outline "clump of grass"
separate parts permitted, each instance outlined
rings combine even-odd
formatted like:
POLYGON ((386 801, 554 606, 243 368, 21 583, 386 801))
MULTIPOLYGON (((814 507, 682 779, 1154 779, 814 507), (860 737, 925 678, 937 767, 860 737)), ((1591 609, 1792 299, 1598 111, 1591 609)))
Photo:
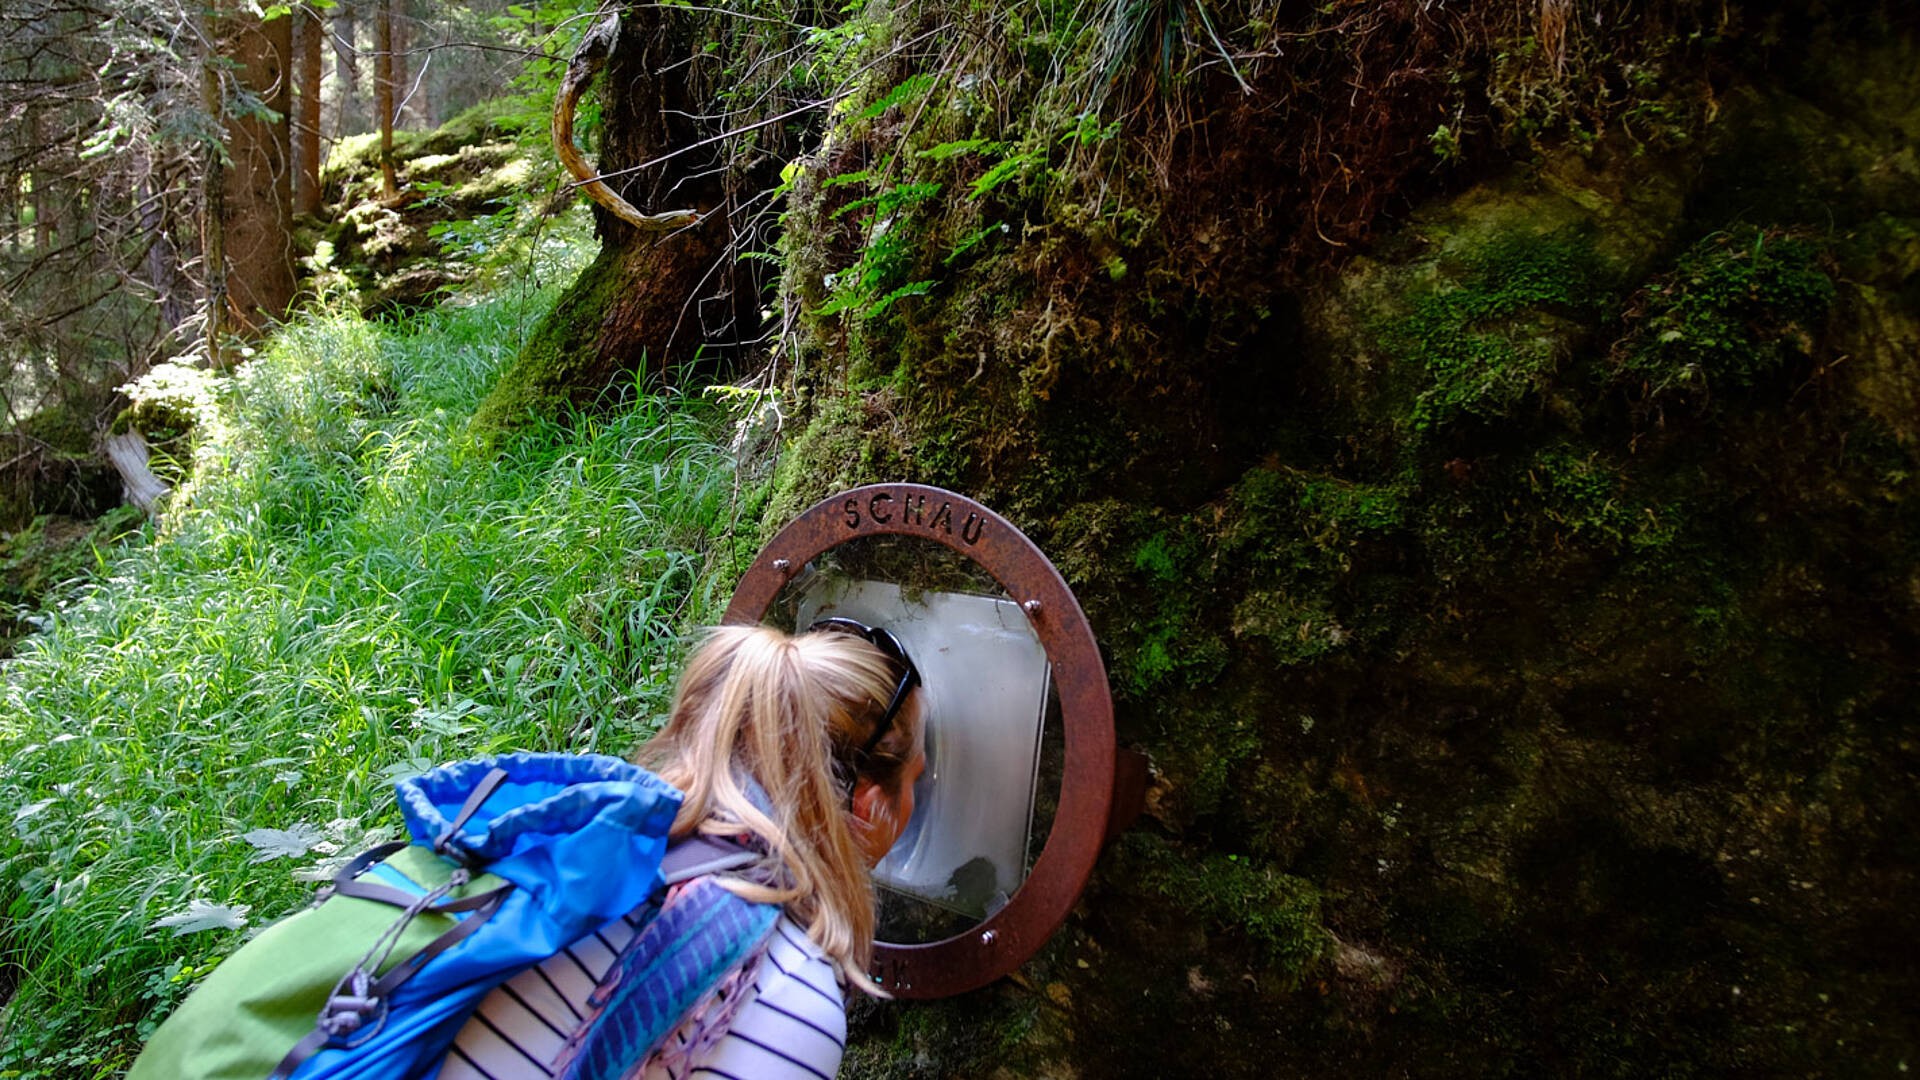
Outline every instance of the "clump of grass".
POLYGON ((685 611, 694 606, 708 546, 725 530, 731 475, 708 414, 694 402, 645 397, 616 412, 538 424, 498 456, 475 452, 463 432, 474 407, 550 294, 525 293, 432 314, 406 332, 335 312, 291 326, 224 391, 226 424, 202 427, 195 479, 178 496, 159 537, 60 602, 0 674, 0 804, 10 820, 0 843, 1 938, 11 990, 0 1075, 106 1075, 118 1070, 164 1011, 250 929, 296 909, 326 865, 396 827, 388 784, 441 760, 520 749, 622 752, 664 711, 685 611))

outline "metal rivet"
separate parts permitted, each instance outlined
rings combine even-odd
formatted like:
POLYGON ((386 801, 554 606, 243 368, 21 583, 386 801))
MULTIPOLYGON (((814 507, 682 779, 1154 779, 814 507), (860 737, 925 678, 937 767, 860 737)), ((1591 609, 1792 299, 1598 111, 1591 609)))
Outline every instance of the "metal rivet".
POLYGON ((1031 617, 1038 617, 1042 609, 1042 602, 1038 599, 1028 599, 1022 606, 1023 610, 1031 617))
POLYGON ((993 944, 997 937, 997 931, 989 929, 982 932, 980 939, 982 945, 989 945, 993 944))
POLYGON ((786 559, 782 558, 773 561, 773 568, 777 571, 784 572, 788 570, 790 566, 790 561, 786 559))

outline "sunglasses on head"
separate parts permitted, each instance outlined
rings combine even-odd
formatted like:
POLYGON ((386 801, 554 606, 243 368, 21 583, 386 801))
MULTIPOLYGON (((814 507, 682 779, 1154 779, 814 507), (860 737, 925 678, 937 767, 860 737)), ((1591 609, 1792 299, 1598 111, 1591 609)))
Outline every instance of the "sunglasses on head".
POLYGON ((884 628, 872 627, 849 618, 834 617, 814 621, 805 632, 837 632, 855 635, 870 643, 902 666, 902 673, 889 701, 876 726, 873 734, 859 750, 860 759, 868 758, 892 728, 894 719, 911 690, 920 683, 920 674, 898 639, 884 628))

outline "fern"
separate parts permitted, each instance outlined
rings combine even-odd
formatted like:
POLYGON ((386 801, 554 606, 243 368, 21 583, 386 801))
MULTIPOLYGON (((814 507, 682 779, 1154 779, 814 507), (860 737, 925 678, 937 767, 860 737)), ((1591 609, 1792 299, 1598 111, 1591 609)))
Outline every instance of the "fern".
POLYGON ((826 189, 856 183, 866 183, 873 179, 871 170, 863 169, 832 176, 821 182, 821 188, 826 189))
POLYGON ((929 73, 922 73, 908 78, 879 99, 869 105, 856 114, 855 120, 869 120, 877 117, 892 107, 923 96, 934 84, 936 76, 929 73))
POLYGON ((861 313, 864 317, 871 317, 879 314, 896 301, 907 297, 927 295, 936 283, 932 280, 922 280, 907 284, 893 290, 883 297, 864 308, 861 313))
POLYGON ((1009 226, 1003 222, 986 225, 969 233, 955 246, 943 260, 943 265, 951 266, 966 253, 994 235, 1009 232, 1009 226))
POLYGON ((992 142, 985 139, 976 138, 946 142, 925 150, 918 151, 915 156, 919 158, 938 162, 978 151, 985 152, 995 152, 1003 148, 1003 144, 992 142))
POLYGON ((873 208, 875 218, 885 217, 910 204, 932 198, 939 193, 943 185, 937 182, 924 182, 897 185, 877 194, 855 200, 835 211, 831 217, 837 218, 862 209, 873 208))
POLYGON ((977 200, 1007 181, 1023 173, 1027 166, 1039 160, 1037 153, 1027 152, 1006 157, 973 182, 970 197, 977 200))

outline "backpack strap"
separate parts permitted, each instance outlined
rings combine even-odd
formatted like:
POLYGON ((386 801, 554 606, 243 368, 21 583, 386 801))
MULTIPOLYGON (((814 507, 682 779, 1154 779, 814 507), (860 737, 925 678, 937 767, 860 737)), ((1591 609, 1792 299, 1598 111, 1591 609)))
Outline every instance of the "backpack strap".
POLYGON ((508 772, 496 766, 490 769, 474 787, 455 816, 436 838, 432 846, 436 853, 471 867, 477 865, 474 856, 466 850, 453 847, 451 841, 457 836, 464 825, 508 778, 508 772))
POLYGON ((693 877, 667 893, 665 901, 654 907, 647 922, 621 951, 579 1010, 583 1022, 572 1032, 551 1071, 556 1080, 622 1080, 728 975, 752 960, 773 934, 782 910, 779 905, 746 901, 723 888, 711 873, 693 877))
POLYGON ((761 857, 758 853, 731 839, 721 836, 696 833, 672 842, 662 860, 661 868, 664 886, 670 886, 701 876, 736 869, 759 861, 761 857))

